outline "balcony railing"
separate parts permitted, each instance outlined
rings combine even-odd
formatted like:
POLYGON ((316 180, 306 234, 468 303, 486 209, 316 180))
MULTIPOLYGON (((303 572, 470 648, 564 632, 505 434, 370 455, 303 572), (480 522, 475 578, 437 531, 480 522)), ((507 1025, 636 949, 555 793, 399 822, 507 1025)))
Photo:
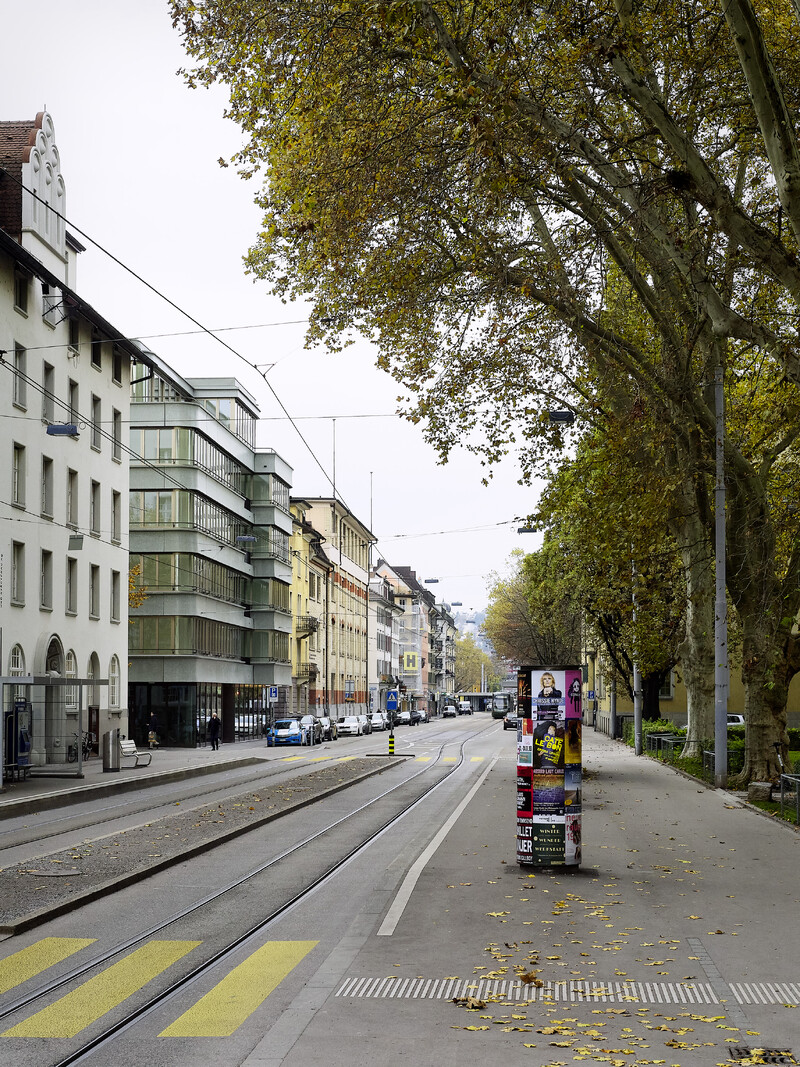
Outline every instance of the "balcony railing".
POLYGON ((295 616, 294 623, 296 633, 302 633, 309 634, 317 632, 319 625, 319 621, 316 617, 308 616, 295 616))
POLYGON ((319 671, 317 664, 308 662, 298 664, 296 675, 297 679, 302 679, 313 680, 318 675, 319 671))

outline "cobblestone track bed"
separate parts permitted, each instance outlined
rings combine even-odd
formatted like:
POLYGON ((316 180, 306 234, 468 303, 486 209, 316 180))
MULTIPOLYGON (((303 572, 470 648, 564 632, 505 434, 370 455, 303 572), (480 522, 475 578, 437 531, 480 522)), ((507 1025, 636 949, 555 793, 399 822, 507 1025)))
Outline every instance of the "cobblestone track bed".
POLYGON ((366 757, 335 763, 281 785, 274 784, 235 795, 218 804, 193 806, 139 827, 82 842, 79 846, 50 853, 36 860, 0 869, 0 933, 16 934, 147 877, 156 872, 215 847, 253 829, 324 798, 400 763, 397 757, 366 757))

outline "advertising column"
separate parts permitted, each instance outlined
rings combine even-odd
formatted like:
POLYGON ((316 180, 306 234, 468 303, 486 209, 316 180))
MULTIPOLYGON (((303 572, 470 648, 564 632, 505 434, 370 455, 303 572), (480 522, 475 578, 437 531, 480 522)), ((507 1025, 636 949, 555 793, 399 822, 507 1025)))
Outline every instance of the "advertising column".
POLYGON ((518 668, 517 789, 517 860, 518 864, 545 867, 578 867, 581 860, 581 816, 582 808, 581 705, 582 677, 580 667, 532 667, 518 668))

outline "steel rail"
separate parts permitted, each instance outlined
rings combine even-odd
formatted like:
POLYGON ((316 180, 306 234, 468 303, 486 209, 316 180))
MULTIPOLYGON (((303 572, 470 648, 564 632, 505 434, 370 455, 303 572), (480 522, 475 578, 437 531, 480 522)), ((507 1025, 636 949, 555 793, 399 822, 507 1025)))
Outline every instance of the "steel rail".
MULTIPOLYGON (((428 764, 381 793, 226 885, 212 892, 106 952, 94 957, 0 1009, 1 1020, 31 1005, 155 936, 171 925, 182 920, 235 890, 398 790, 404 788, 437 766, 445 749, 455 742, 443 740, 439 745, 434 763, 428 764)), ((211 967, 316 889, 318 885, 330 877, 442 784, 464 764, 464 747, 486 731, 492 724, 459 742, 459 761, 436 782, 427 788, 383 825, 299 893, 187 975, 173 984, 175 992, 211 967)), ((130 1021, 123 1020, 105 1034, 101 1034, 90 1044, 93 1049, 97 1043, 119 1032, 120 1027, 129 1025, 174 992, 172 985, 160 996, 131 1015, 130 1021)), ((91 1048, 87 1045, 52 1067, 78 1062, 76 1056, 84 1056, 91 1048)))

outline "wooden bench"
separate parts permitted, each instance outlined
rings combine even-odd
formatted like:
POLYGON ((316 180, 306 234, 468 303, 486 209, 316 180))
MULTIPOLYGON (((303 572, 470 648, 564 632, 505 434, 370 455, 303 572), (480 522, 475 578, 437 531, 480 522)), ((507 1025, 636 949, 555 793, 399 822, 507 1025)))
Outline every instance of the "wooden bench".
POLYGON ((147 762, 142 764, 142 766, 148 766, 152 759, 152 752, 148 751, 139 753, 135 741, 127 739, 121 739, 119 743, 121 757, 130 757, 135 758, 135 766, 140 766, 139 761, 146 758, 147 762))

